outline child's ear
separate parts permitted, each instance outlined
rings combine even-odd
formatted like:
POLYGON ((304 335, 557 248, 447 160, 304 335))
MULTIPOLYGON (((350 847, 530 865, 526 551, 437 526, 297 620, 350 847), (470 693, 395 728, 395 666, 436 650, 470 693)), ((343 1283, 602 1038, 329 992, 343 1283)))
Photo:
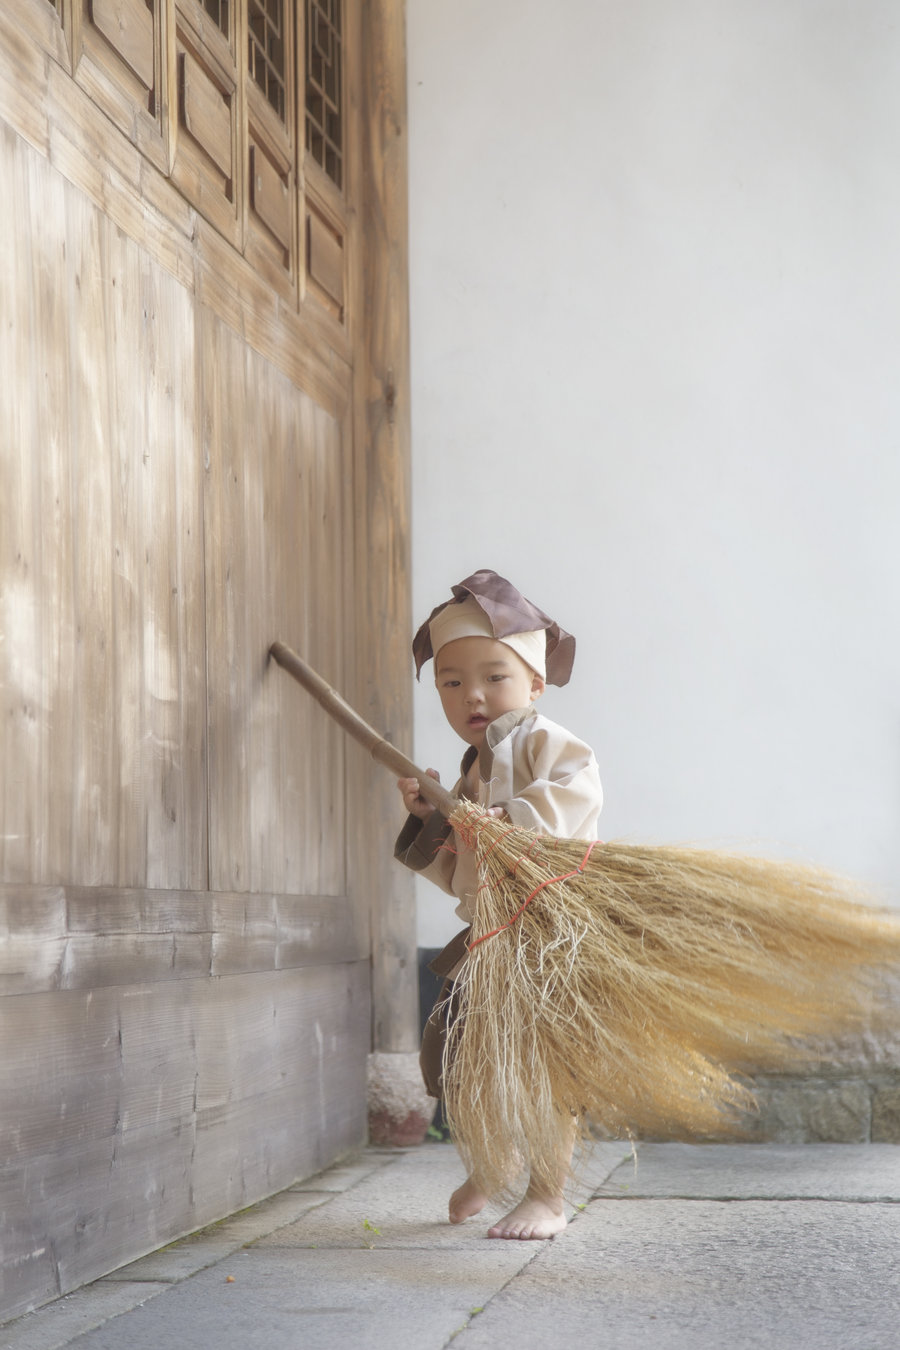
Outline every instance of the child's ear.
POLYGON ((546 685, 545 679, 536 672, 533 676, 531 691, 531 702, 535 701, 544 692, 546 685))

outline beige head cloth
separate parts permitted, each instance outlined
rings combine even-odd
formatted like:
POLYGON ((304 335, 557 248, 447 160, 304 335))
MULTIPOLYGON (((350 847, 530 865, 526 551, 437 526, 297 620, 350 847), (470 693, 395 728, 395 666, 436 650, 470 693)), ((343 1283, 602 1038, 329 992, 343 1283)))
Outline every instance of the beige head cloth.
MULTIPOLYGON (((482 636, 495 639, 494 631, 488 616, 472 595, 466 595, 462 602, 448 605, 432 619, 429 626, 433 655, 436 659, 441 649, 449 643, 463 637, 482 636)), ((541 629, 514 633, 496 639, 513 650, 537 674, 546 679, 546 630, 541 629)))
POLYGON ((490 569, 482 569, 451 588, 452 598, 436 607, 418 630, 413 641, 413 651, 418 679, 423 664, 433 656, 438 647, 437 635, 441 646, 453 639, 447 635, 452 630, 454 637, 485 635, 506 643, 521 656, 531 668, 545 676, 549 684, 564 685, 569 680, 575 651, 575 639, 525 597, 509 582, 490 569), (456 624, 458 611, 463 611, 463 627, 442 629, 441 622, 456 624))

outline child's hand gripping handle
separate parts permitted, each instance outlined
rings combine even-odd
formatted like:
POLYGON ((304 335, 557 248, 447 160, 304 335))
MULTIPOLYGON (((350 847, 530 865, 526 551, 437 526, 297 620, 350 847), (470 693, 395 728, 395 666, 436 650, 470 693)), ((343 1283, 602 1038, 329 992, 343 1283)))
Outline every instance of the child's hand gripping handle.
POLYGON ((419 779, 421 794, 447 818, 459 803, 448 790, 418 767, 360 717, 328 683, 285 643, 276 640, 269 649, 270 656, 302 685, 343 729, 367 749, 375 760, 402 777, 419 779))

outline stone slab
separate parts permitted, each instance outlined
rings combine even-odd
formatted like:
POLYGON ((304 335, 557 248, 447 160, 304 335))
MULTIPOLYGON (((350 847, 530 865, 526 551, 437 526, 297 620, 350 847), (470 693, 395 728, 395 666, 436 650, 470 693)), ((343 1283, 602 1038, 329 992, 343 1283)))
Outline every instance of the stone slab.
POLYGON ((452 1146, 431 1144, 410 1151, 369 1152, 340 1175, 325 1174, 166 1250, 0 1329, 0 1350, 268 1350, 344 1350, 349 1343, 379 1350, 412 1344, 419 1350, 443 1350, 451 1341, 472 1350, 509 1342, 524 1349, 573 1341, 621 1350, 896 1350, 900 1320, 900 1150, 894 1146, 638 1145, 635 1158, 626 1144, 605 1142, 594 1149, 581 1202, 574 1194, 569 1228, 551 1243, 488 1241, 489 1212, 455 1228, 446 1223, 446 1201, 464 1172, 452 1146), (142 1270, 156 1280, 132 1278, 142 1270))
POLYGON ((422 1250, 401 1261, 396 1250, 296 1250, 273 1248, 244 1250, 224 1266, 201 1272, 191 1280, 167 1289, 167 1294, 80 1337, 72 1350, 211 1350, 273 1350, 274 1346, 288 1350, 345 1350, 348 1345, 373 1350, 393 1350, 408 1345, 420 1350, 441 1350, 477 1309, 487 1304, 535 1255, 532 1244, 484 1243, 476 1250, 422 1250))
POLYGON ((383 1150, 371 1148, 359 1158, 337 1164, 328 1170, 301 1181, 288 1188, 290 1192, 334 1193, 348 1190, 383 1167, 397 1160, 401 1153, 397 1149, 383 1150))
POLYGON ((326 1192, 307 1192, 292 1189, 278 1194, 223 1221, 125 1266, 107 1276, 106 1280, 124 1282, 147 1281, 178 1282, 223 1259, 237 1249, 296 1221, 302 1216, 325 1202, 331 1195, 326 1192))
POLYGON ((892 1144, 712 1145, 668 1144, 638 1144, 635 1159, 620 1164, 596 1193, 609 1197, 655 1197, 772 1199, 811 1198, 851 1201, 900 1201, 900 1147, 892 1144))
POLYGON ((876 1350, 895 1350, 900 1340, 900 1278, 896 1258, 900 1236, 900 1204, 853 1204, 817 1201, 689 1201, 672 1198, 638 1201, 596 1200, 508 1286, 480 1314, 470 1319, 464 1340, 465 1350, 494 1350, 498 1344, 532 1347, 565 1344, 616 1350, 876 1350))
POLYGON ((166 1284, 180 1281, 228 1256, 240 1244, 224 1239, 176 1243, 120 1268, 94 1284, 95 1288, 108 1283, 134 1284, 149 1282, 166 1284))
MULTIPOLYGON (((453 1248, 483 1241, 489 1225, 505 1212, 504 1207, 492 1203, 482 1214, 457 1227, 447 1223, 447 1207, 451 1193, 465 1178, 465 1171, 452 1145, 430 1144, 408 1154, 400 1164, 389 1165, 363 1178, 359 1184, 299 1221, 261 1239, 263 1247, 406 1247, 453 1248)), ((599 1144, 592 1149, 580 1185, 573 1188, 569 1213, 576 1213, 577 1209, 629 1153, 625 1144, 599 1144)))
POLYGON ((61 1298, 0 1328, 0 1350, 64 1350, 82 1335, 135 1308, 162 1293, 169 1286, 154 1282, 117 1284, 104 1281, 61 1298))

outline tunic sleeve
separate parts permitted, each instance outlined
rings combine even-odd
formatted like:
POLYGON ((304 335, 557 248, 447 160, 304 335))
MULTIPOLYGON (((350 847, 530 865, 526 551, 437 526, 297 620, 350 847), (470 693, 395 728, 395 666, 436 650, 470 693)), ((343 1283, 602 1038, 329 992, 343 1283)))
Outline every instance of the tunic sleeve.
POLYGON ((514 824, 541 833, 560 837, 593 839, 597 837, 597 823, 602 804, 602 790, 597 762, 591 748, 563 728, 539 718, 521 737, 511 739, 513 794, 505 800, 496 800, 492 803, 503 808, 514 824))
POLYGON ((450 838, 452 830, 445 818, 436 809, 424 821, 410 814, 396 842, 394 853, 395 858, 409 868, 433 882, 449 894, 454 894, 452 883, 456 860, 456 854, 443 846, 450 838))

